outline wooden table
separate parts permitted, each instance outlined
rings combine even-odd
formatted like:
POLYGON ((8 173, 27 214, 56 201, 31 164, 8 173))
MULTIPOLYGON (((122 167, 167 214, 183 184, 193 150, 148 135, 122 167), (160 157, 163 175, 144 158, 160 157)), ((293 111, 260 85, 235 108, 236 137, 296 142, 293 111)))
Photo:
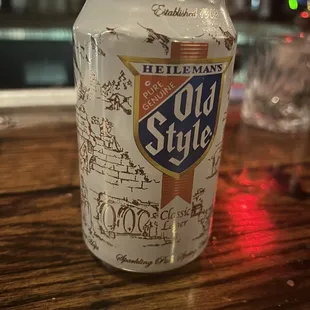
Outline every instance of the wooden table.
POLYGON ((104 269, 85 247, 81 232, 77 150, 73 108, 62 109, 45 112, 38 110, 6 111, 8 116, 0 122, 0 303, 0 309, 135 309, 255 309, 310 309, 310 147, 308 135, 276 135, 246 127, 239 122, 238 109, 232 108, 229 113, 222 160, 212 238, 208 247, 200 258, 188 266, 168 274, 151 276, 104 269))

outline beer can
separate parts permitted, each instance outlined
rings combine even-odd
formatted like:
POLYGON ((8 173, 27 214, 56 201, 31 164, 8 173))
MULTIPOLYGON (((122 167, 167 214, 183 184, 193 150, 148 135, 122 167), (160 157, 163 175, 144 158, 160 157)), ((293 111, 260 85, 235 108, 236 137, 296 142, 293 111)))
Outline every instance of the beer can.
POLYGON ((166 1, 158 4, 151 1, 134 1, 88 0, 82 10, 73 28, 75 78, 77 95, 76 114, 80 168, 82 222, 84 239, 89 250, 106 264, 124 270, 144 273, 163 272, 180 267, 192 261, 200 255, 207 245, 212 225, 214 201, 233 70, 237 36, 223 0, 217 1, 166 1))

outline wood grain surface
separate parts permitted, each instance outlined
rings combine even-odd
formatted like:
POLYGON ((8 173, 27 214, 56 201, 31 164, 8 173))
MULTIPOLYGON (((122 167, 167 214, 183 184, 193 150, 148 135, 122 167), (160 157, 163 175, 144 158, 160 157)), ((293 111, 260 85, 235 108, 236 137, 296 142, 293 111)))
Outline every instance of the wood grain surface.
POLYGON ((35 126, 9 126, 0 131, 0 172, 1 176, 0 191, 0 309, 107 309, 111 310, 124 309, 235 309, 240 310, 281 309, 310 310, 310 161, 309 138, 308 134, 288 135, 277 135, 241 125, 237 110, 231 110, 228 116, 217 197, 212 236, 209 245, 200 258, 187 266, 170 273, 159 275, 132 274, 104 268, 89 252, 83 242, 81 231, 76 134, 74 123, 74 114, 64 122, 44 122, 35 126))

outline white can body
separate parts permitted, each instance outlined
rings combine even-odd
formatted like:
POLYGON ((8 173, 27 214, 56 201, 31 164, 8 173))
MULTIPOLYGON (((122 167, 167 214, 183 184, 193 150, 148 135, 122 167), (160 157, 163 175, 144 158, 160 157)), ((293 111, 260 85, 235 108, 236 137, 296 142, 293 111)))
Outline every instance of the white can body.
POLYGON ((205 249, 210 235, 219 164, 236 48, 236 33, 223 1, 173 1, 167 1, 163 4, 155 4, 151 1, 135 1, 88 0, 74 26, 75 72, 78 99, 76 109, 80 163, 83 234, 88 248, 100 259, 113 267, 136 272, 161 272, 177 268, 195 259, 205 249))

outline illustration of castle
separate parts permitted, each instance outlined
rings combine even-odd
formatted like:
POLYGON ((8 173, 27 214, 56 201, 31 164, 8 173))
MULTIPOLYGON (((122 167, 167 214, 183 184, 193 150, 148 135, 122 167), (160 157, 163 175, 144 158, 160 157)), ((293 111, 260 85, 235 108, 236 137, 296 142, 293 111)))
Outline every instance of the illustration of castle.
MULTIPOLYGON (((118 140, 114 133, 114 124, 106 117, 88 116, 86 108, 88 87, 76 106, 77 118, 77 128, 79 137, 80 167, 82 176, 81 183, 82 219, 91 236, 111 246, 115 238, 127 237, 146 240, 145 246, 164 246, 171 243, 173 237, 170 230, 164 229, 163 224, 159 219, 160 211, 159 201, 144 201, 127 197, 133 193, 140 193, 160 183, 158 180, 151 179, 143 167, 134 161, 118 140), (87 188, 83 178, 95 173, 104 176, 101 181, 105 183, 104 188, 116 188, 120 190, 111 196, 111 192, 96 192, 91 188, 87 188), (91 208, 90 200, 95 201, 96 208, 91 208)), ((193 196, 189 219, 196 218, 197 224, 201 224, 201 234, 195 240, 204 237, 209 227, 212 209, 206 209, 202 197, 204 193, 204 189, 199 189, 193 196)))
POLYGON ((119 186, 123 186, 127 188, 132 192, 137 191, 143 191, 147 189, 149 185, 159 183, 159 181, 153 180, 148 176, 143 167, 137 164, 131 159, 129 154, 119 143, 113 133, 114 124, 105 118, 92 117, 90 122, 83 103, 77 105, 77 123, 78 133, 80 137, 80 144, 79 148, 80 156, 80 165, 81 169, 84 173, 89 174, 93 171, 97 173, 105 176, 105 181, 114 187, 119 186))
POLYGON ((97 206, 96 211, 97 213, 95 219, 96 220, 100 230, 100 234, 110 239, 114 239, 118 236, 127 235, 133 237, 151 240, 152 239, 161 239, 158 229, 158 218, 159 204, 148 201, 147 202, 137 199, 139 200, 125 198, 113 197, 104 193, 100 193, 96 195, 97 206))

